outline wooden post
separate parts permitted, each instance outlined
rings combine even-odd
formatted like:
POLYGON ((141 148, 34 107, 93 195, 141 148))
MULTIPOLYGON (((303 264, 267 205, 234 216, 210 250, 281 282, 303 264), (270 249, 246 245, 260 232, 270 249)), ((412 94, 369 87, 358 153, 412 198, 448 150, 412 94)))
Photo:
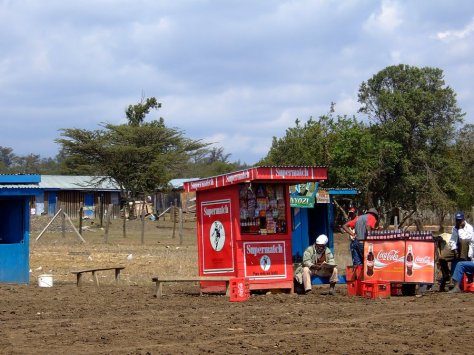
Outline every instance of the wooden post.
POLYGON ((123 209, 123 224, 122 228, 123 238, 126 238, 126 217, 129 205, 128 203, 128 199, 126 199, 123 209))
POLYGON ((144 207, 146 202, 144 199, 141 211, 141 244, 144 245, 145 243, 145 236, 144 238, 145 232, 145 209, 144 207))
POLYGON ((83 204, 81 201, 80 205, 79 214, 79 232, 82 236, 82 232, 83 216, 83 204))
MULTIPOLYGON (((66 236, 66 221, 64 212, 62 212, 61 215, 61 225, 62 237, 65 238, 66 236)), ((61 208, 60 208, 61 210, 63 209, 61 208)))
POLYGON ((59 210, 49 222, 39 235, 37 237, 35 240, 36 241, 38 241, 44 233, 49 227, 62 211, 63 210, 59 210))
POLYGON ((184 244, 183 243, 183 213, 182 208, 179 208, 179 229, 180 245, 184 244))
POLYGON ((171 212, 172 213, 171 220, 173 224, 172 236, 173 240, 175 238, 176 224, 176 206, 174 205, 172 205, 171 212))
POLYGON ((106 245, 108 243, 109 231, 110 222, 113 206, 114 205, 110 204, 108 206, 106 219, 105 236, 105 241, 106 245))
POLYGON ((99 220, 100 228, 104 227, 103 226, 103 203, 102 199, 103 200, 101 196, 99 196, 98 199, 99 216, 99 220))
POLYGON ((63 212, 64 217, 68 219, 67 220, 71 223, 70 224, 74 231, 77 235, 80 240, 84 243, 86 242, 82 237, 80 233, 79 233, 74 225, 74 224, 70 218, 67 214, 66 212, 63 212))

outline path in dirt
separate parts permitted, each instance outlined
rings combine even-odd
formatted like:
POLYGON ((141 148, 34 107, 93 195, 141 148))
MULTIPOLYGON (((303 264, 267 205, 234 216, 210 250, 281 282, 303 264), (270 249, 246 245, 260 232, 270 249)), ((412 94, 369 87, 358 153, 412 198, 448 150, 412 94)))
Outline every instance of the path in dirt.
POLYGON ((133 286, 78 287, 60 283, 51 288, 40 288, 34 285, 26 286, 0 285, 0 352, 7 354, 56 354, 60 353, 147 354, 205 353, 252 354, 299 353, 377 354, 386 353, 417 354, 435 353, 471 353, 474 309, 474 296, 470 294, 452 295, 436 293, 420 297, 394 297, 383 300, 370 300, 345 296, 345 286, 339 286, 336 297, 320 295, 324 288, 315 288, 314 293, 304 296, 285 294, 253 295, 248 302, 231 303, 227 297, 215 295, 199 297, 196 285, 169 285, 164 288, 165 296, 159 299, 153 297, 153 287, 133 286))

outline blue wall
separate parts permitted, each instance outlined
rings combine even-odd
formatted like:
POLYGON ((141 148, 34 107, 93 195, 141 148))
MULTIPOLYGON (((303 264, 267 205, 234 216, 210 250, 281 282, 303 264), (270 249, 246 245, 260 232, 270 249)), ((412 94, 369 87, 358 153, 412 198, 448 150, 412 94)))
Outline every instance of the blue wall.
POLYGON ((29 283, 29 197, 21 196, 15 197, 0 197, 0 282, 5 283, 29 283))

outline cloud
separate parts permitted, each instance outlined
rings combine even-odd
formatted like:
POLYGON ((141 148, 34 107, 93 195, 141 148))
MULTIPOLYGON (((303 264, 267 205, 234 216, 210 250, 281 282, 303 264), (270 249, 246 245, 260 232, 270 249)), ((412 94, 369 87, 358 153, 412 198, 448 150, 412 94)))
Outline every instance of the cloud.
POLYGON ((357 92, 359 85, 387 66, 400 63, 438 67, 444 70, 447 84, 457 90, 461 108, 467 112, 466 121, 473 120, 474 102, 472 60, 474 50, 471 43, 474 12, 474 2, 461 0, 454 3, 437 0, 402 1, 338 0, 213 1, 191 0, 185 2, 158 0, 86 0, 78 2, 25 0, 0 2, 0 117, 2 121, 0 145, 12 147, 16 154, 37 154, 54 156, 58 148, 53 141, 58 137, 58 129, 72 127, 96 129, 101 122, 123 123, 125 106, 138 102, 144 96, 155 96, 163 105, 161 109, 151 113, 149 119, 164 118, 167 125, 181 129, 191 138, 219 142, 233 158, 253 164, 267 153, 273 136, 281 137, 297 118, 304 121, 327 113, 331 102, 335 102, 337 114, 357 114, 357 92))
POLYGON ((474 18, 473 18, 470 23, 469 23, 461 30, 450 30, 442 32, 438 32, 436 35, 436 38, 442 41, 452 41, 465 39, 471 36, 474 31, 474 18))
POLYGON ((378 35, 381 33, 390 33, 396 31, 403 22, 402 15, 398 3, 395 1, 383 0, 380 8, 370 14, 363 26, 366 32, 368 32, 374 35, 378 35))

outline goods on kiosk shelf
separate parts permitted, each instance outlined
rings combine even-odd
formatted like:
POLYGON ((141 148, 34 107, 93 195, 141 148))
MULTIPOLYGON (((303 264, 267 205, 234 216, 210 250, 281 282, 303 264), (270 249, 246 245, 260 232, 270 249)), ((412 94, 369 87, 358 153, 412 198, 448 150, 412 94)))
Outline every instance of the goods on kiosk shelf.
POLYGON ((407 231, 403 231, 398 229, 399 230, 381 230, 373 231, 369 232, 366 239, 369 240, 408 240, 429 241, 433 241, 433 235, 431 231, 415 231, 411 232, 407 231))
POLYGON ((241 234, 257 234, 261 235, 276 234, 280 233, 284 235, 287 231, 286 218, 286 205, 283 184, 252 184, 246 183, 239 186, 240 220, 241 234))

